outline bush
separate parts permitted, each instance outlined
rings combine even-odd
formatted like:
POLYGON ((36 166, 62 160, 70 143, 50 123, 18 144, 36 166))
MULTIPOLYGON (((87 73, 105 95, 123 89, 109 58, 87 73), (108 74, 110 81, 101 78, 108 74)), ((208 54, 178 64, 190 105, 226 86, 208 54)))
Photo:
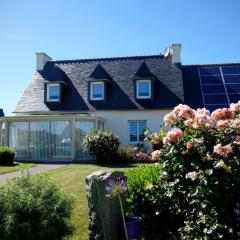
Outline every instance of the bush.
POLYGON ((15 155, 14 151, 10 148, 5 146, 6 147, 0 147, 0 165, 13 165, 13 160, 14 162, 15 155))
POLYGON ((146 165, 138 166, 137 168, 129 169, 126 174, 128 179, 128 189, 127 200, 129 207, 130 212, 132 212, 137 216, 145 216, 145 211, 140 207, 144 206, 143 204, 147 199, 147 195, 154 184, 155 185, 159 183, 160 170, 161 172, 162 167, 159 163, 155 165, 146 165))
POLYGON ((130 146, 128 147, 126 151, 129 161, 133 162, 137 162, 142 163, 152 162, 151 157, 149 153, 147 153, 147 150, 143 144, 136 144, 138 145, 130 146))
POLYGON ((159 182, 154 184, 149 188, 149 192, 144 195, 139 195, 137 188, 130 187, 130 196, 134 196, 138 194, 141 205, 137 206, 133 202, 131 206, 136 206, 137 210, 144 215, 148 215, 148 210, 152 215, 152 223, 147 222, 145 229, 151 229, 143 235, 147 239, 152 239, 153 236, 158 239, 184 239, 182 240, 199 239, 211 240, 220 239, 240 239, 240 123, 240 102, 236 104, 231 104, 230 108, 218 109, 211 113, 205 109, 200 109, 194 110, 185 105, 179 105, 172 112, 165 116, 164 120, 165 126, 171 126, 172 128, 163 138, 163 145, 158 155, 159 160, 162 165, 162 169, 159 182), (150 226, 156 224, 156 214, 164 223, 154 230, 150 226), (154 235, 150 236, 150 230, 155 231, 154 235))
POLYGON ((101 130, 93 132, 92 133, 84 137, 84 146, 87 151, 89 151, 90 154, 94 154, 95 155, 98 162, 106 162, 113 161, 117 159, 117 151, 120 144, 119 137, 118 137, 111 132, 109 131, 104 131, 101 130))
POLYGON ((0 191, 0 239, 5 240, 11 239, 18 240, 22 239, 27 240, 46 240, 59 239, 71 233, 71 228, 67 222, 70 217, 72 209, 72 200, 68 195, 64 193, 51 181, 45 176, 34 176, 26 175, 19 178, 16 178, 1 186, 0 191))
POLYGON ((127 152, 127 148, 125 147, 119 147, 117 151, 117 158, 118 162, 131 162, 131 160, 127 152))
POLYGON ((164 204, 164 193, 165 189, 163 188, 162 181, 160 178, 160 174, 162 170, 162 164, 155 164, 153 165, 146 165, 133 169, 127 171, 128 182, 127 205, 127 216, 139 216, 143 217, 142 232, 144 239, 171 239, 172 234, 174 230, 178 224, 179 219, 173 214, 174 218, 169 213, 167 208, 164 204))

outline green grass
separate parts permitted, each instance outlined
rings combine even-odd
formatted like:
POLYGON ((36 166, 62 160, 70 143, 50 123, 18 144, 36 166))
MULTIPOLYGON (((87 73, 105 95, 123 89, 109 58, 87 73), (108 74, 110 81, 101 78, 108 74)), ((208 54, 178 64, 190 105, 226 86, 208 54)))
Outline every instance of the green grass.
POLYGON ((69 239, 74 240, 88 240, 88 209, 86 193, 85 186, 85 177, 94 172, 95 171, 106 169, 110 169, 126 171, 128 168, 137 166, 131 165, 114 165, 110 166, 106 165, 101 166, 92 164, 73 164, 51 171, 46 174, 50 175, 53 178, 55 182, 65 189, 65 191, 74 196, 75 200, 74 210, 70 221, 73 225, 75 229, 74 235, 69 239))
POLYGON ((8 166, 0 166, 0 175, 3 174, 17 171, 21 171, 32 167, 36 166, 36 164, 22 163, 15 163, 14 165, 8 166))

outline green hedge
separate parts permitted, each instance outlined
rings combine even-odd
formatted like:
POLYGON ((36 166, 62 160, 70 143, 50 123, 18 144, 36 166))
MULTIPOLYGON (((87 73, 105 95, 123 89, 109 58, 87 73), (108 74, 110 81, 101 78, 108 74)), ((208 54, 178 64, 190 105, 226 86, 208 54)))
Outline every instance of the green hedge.
POLYGON ((15 157, 15 154, 12 148, 8 147, 4 146, 6 147, 0 147, 0 165, 12 165, 15 157))
POLYGON ((18 240, 22 239, 27 240, 47 240, 60 239, 64 236, 66 236, 71 233, 71 226, 68 225, 68 220, 70 217, 72 209, 72 199, 58 188, 55 184, 44 175, 33 176, 28 175, 16 178, 1 186, 0 191, 0 240, 18 240))

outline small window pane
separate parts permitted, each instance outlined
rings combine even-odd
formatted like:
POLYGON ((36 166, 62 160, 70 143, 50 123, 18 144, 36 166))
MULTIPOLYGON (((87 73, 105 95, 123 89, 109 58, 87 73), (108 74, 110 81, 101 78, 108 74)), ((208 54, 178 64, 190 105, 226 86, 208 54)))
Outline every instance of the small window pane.
POLYGON ((149 96, 149 83, 147 82, 141 82, 143 83, 139 83, 139 96, 149 96))
POLYGON ((130 141, 132 142, 136 142, 137 140, 137 122, 130 122, 130 141))
POLYGON ((138 80, 137 83, 137 98, 149 98, 151 95, 150 88, 151 90, 151 81, 149 80, 138 80))
POLYGON ((144 133, 146 130, 146 121, 140 121, 139 124, 139 141, 144 141, 145 135, 144 137, 144 133))
POLYGON ((59 95, 60 89, 59 85, 48 85, 48 100, 51 101, 58 101, 59 99, 59 95))
POLYGON ((103 83, 92 83, 91 88, 91 98, 94 99, 103 99, 103 83))

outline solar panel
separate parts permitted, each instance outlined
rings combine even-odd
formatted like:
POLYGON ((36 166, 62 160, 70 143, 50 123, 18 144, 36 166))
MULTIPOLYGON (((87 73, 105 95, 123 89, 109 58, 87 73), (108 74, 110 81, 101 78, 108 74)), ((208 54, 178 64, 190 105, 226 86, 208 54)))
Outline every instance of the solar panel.
POLYGON ((220 75, 221 73, 219 67, 201 67, 203 68, 199 68, 199 71, 201 76, 206 75, 211 75, 209 76, 216 75, 220 75))
POLYGON ((235 103, 239 101, 240 99, 240 94, 229 94, 229 98, 231 103, 235 103))
POLYGON ((240 74, 238 75, 224 75, 225 83, 240 83, 240 74))
POLYGON ((238 65, 234 66, 225 66, 221 67, 222 69, 222 71, 224 75, 227 74, 240 74, 240 66, 238 65))
POLYGON ((202 84, 219 84, 219 83, 223 84, 222 78, 221 75, 215 75, 211 76, 203 75, 205 76, 201 76, 202 84))
POLYGON ((225 66, 203 67, 198 68, 201 87, 204 105, 208 110, 213 110, 217 108, 228 107, 230 103, 234 103, 240 100, 240 64, 235 66, 225 66))
POLYGON ((223 94, 212 94, 202 95, 204 96, 204 100, 205 104, 228 104, 228 100, 226 95, 225 93, 223 94))
POLYGON ((228 94, 233 93, 239 93, 240 95, 240 84, 226 84, 228 94))
POLYGON ((217 84, 213 85, 202 85, 202 90, 203 94, 223 94, 225 93, 225 89, 223 84, 217 84))

